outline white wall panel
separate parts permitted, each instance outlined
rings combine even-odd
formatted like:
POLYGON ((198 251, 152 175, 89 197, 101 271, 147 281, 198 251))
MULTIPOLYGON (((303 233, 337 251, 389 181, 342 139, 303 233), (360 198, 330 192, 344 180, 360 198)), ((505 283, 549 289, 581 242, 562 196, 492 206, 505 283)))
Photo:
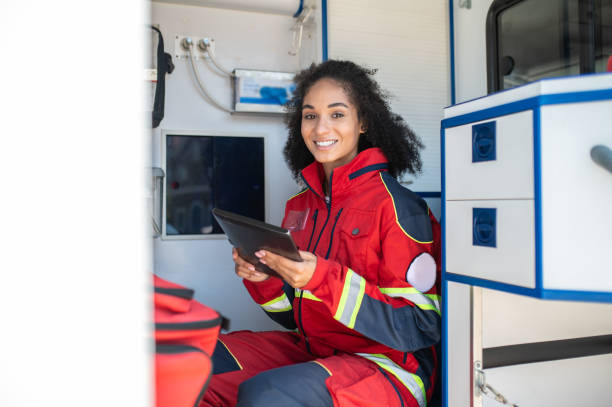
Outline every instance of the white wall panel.
POLYGON ((450 104, 449 90, 448 3, 442 0, 428 1, 423 0, 415 1, 388 0, 381 2, 371 0, 329 0, 328 5, 329 59, 347 59, 368 67, 379 69, 375 77, 383 89, 390 91, 392 109, 404 118, 426 146, 421 155, 423 162, 423 172, 419 177, 407 176, 406 179, 414 182, 408 187, 414 191, 440 191, 440 166, 439 129, 444 107, 450 104))

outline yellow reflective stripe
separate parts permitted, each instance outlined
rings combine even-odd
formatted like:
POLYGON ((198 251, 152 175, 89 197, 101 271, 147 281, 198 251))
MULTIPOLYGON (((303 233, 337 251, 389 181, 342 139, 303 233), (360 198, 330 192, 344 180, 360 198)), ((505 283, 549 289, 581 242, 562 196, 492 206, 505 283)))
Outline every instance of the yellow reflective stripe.
POLYGON ((361 305, 365 291, 365 279, 361 278, 360 279, 359 285, 360 284, 356 303, 353 309, 349 322, 347 326, 352 329, 354 328, 356 320, 357 314, 361 306, 361 305))
POLYGON ((439 302, 440 296, 431 294, 424 294, 413 287, 379 287, 379 290, 384 294, 394 297, 399 297, 404 298, 412 302, 420 308, 424 310, 432 310, 441 315, 439 302))
POLYGON ((434 294, 424 294, 425 296, 431 300, 435 304, 438 309, 440 309, 441 297, 441 296, 434 294))
POLYGON ((359 275, 349 268, 345 278, 343 290, 338 308, 334 316, 335 319, 352 329, 355 325, 356 317, 362 302, 365 291, 365 280, 359 275))
POLYGON ((308 190, 308 188, 305 188, 305 189, 301 191, 290 197, 287 201, 289 201, 294 198, 300 195, 308 190))
POLYGON ((393 205, 395 214, 396 223, 405 234, 408 237, 412 240, 418 243, 425 244, 429 244, 434 242, 432 241, 434 240, 425 242, 417 240, 407 233, 405 230, 401 225, 397 216, 397 212, 395 202, 393 196, 388 189, 382 175, 384 173, 380 171, 379 176, 384 186, 392 200, 393 205))
POLYGON ((317 364, 323 368, 329 375, 329 376, 333 376, 332 375, 331 371, 320 362, 316 360, 312 361, 312 362, 317 364))
POLYGON ((298 288, 295 289, 295 294, 296 296, 300 296, 300 292, 302 292, 301 298, 302 297, 303 298, 321 302, 323 301, 317 297, 308 290, 302 290, 298 288))
POLYGON ((243 368, 238 360, 230 350, 227 346, 221 339, 217 338, 220 343, 225 347, 228 352, 232 357, 238 366, 239 366, 240 370, 243 370, 243 368))
POLYGON ((284 292, 281 296, 274 299, 270 301, 260 305, 265 311, 270 312, 281 312, 288 311, 292 309, 291 303, 284 292))
POLYGON ((344 285, 341 296, 338 306, 337 310, 333 318, 337 320, 343 315, 350 288, 350 275, 354 272, 349 268, 346 277, 345 275, 345 280, 344 285))
POLYGON ((420 407, 427 407, 427 400, 425 387, 422 380, 418 375, 410 373, 402 368, 384 355, 380 354, 367 354, 357 353, 357 355, 361 356, 375 363, 382 368, 393 375, 408 389, 415 399, 420 407))

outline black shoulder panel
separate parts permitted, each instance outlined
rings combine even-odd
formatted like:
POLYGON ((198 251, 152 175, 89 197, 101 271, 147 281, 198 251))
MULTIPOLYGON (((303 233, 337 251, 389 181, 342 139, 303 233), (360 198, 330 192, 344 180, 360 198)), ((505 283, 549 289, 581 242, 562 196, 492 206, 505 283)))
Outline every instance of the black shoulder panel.
POLYGON ((392 198, 398 223, 403 230, 409 237, 418 242, 425 243, 429 243, 433 241, 433 235, 428 207, 425 201, 417 194, 404 187, 394 178, 388 172, 384 172, 380 174, 387 190, 392 198))

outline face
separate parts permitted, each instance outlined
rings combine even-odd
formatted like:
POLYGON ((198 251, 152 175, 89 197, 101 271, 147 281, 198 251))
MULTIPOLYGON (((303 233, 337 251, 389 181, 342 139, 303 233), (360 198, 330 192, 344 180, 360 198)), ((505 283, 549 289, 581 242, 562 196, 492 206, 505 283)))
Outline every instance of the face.
POLYGON ((337 167, 348 163, 357 155, 359 136, 364 130, 361 122, 358 117, 358 112, 356 107, 351 101, 342 87, 336 82, 330 79, 325 78, 316 82, 305 95, 302 107, 302 115, 301 132, 304 142, 316 161, 322 164, 328 179, 332 170, 337 167))

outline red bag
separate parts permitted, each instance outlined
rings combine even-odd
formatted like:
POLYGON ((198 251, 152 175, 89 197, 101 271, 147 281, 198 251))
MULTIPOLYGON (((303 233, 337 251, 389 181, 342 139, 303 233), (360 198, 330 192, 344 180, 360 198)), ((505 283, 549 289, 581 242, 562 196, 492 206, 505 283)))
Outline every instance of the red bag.
POLYGON ((227 321, 217 312, 193 299, 194 291, 160 278, 154 275, 154 310, 156 353, 155 359, 156 407, 190 407, 198 405, 212 376, 212 364, 210 358, 215 347, 220 329, 227 321))

